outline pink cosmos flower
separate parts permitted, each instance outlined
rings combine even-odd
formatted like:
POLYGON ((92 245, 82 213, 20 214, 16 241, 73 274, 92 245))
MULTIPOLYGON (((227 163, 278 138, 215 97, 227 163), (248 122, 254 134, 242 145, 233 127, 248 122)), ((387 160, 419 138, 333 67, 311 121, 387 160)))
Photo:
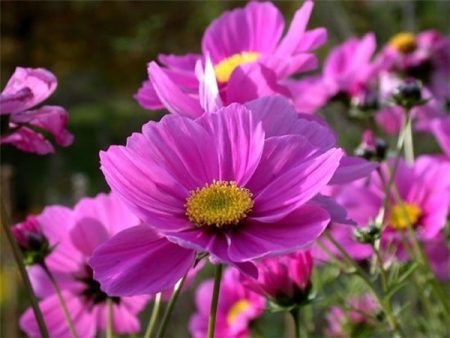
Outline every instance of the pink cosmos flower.
POLYGON ((43 131, 48 132, 53 135, 57 144, 65 147, 71 145, 73 141, 73 135, 65 129, 68 119, 68 114, 62 107, 56 106, 41 106, 39 109, 29 110, 39 104, 49 97, 54 91, 57 85, 57 81, 54 75, 50 72, 42 68, 27 68, 17 67, 13 75, 0 95, 0 115, 2 119, 2 133, 0 137, 0 144, 9 144, 13 145, 22 151, 36 153, 42 155, 54 152, 54 147, 42 134, 43 131), (3 128, 8 128, 5 132, 3 128))
POLYGON ((435 30, 427 30, 416 35, 412 33, 404 32, 395 35, 388 43, 381 53, 381 59, 383 63, 388 64, 390 72, 396 72, 408 76, 420 79, 426 86, 430 88, 433 95, 439 100, 447 98, 449 94, 448 90, 450 83, 450 37, 444 36, 435 30))
POLYGON ((282 256, 264 259, 256 263, 258 270, 258 278, 256 279, 246 276, 242 276, 242 281, 245 286, 262 295, 269 298, 281 306, 286 306, 299 305, 307 301, 308 296, 311 285, 311 276, 313 268, 313 260, 310 251, 298 251, 298 252, 282 256))
POLYGON ((439 145, 446 156, 450 159, 450 116, 446 116, 448 117, 433 119, 430 124, 431 126, 431 131, 435 137, 439 145))
POLYGON ((382 64, 373 59, 376 48, 376 41, 373 33, 368 33, 360 39, 356 38, 351 38, 346 41, 332 50, 325 61, 321 76, 310 77, 297 81, 292 81, 289 87, 295 99, 295 103, 299 111, 312 113, 324 105, 330 100, 340 94, 344 95, 349 101, 362 95, 369 95, 376 83, 376 76, 382 68, 382 64))
MULTIPOLYGON (((140 327, 137 315, 144 307, 147 301, 147 297, 110 297, 100 289, 99 283, 94 279, 92 270, 87 263, 87 260, 97 246, 117 232, 128 227, 141 223, 114 195, 99 194, 96 198, 84 198, 76 206, 74 210, 59 206, 48 207, 36 218, 54 250, 46 258, 45 263, 55 277, 62 292, 70 314, 79 337, 94 337, 98 332, 105 331, 108 316, 107 299, 111 299, 113 303, 113 329, 117 334, 134 333, 139 332, 140 327)), ((29 270, 30 277, 36 294, 43 299, 40 303, 41 308, 51 337, 71 337, 68 328, 60 303, 48 278, 41 266, 32 266, 29 270)), ((20 327, 31 337, 39 337, 39 330, 32 310, 28 309, 20 319, 20 327)))
POLYGON ((233 104, 195 120, 172 114, 164 117, 159 123, 151 122, 144 126, 141 133, 135 133, 129 138, 126 146, 112 146, 105 152, 101 152, 101 167, 111 188, 146 224, 150 224, 170 241, 181 246, 181 252, 159 252, 163 247, 156 249, 148 245, 153 235, 146 235, 148 227, 133 228, 119 234, 98 248, 90 261, 97 279, 108 293, 120 295, 152 294, 177 281, 191 267, 196 251, 209 253, 215 261, 231 263, 245 273, 256 276, 257 272, 251 260, 294 251, 312 243, 326 227, 331 217, 343 219, 342 210, 332 199, 317 195, 324 185, 352 180, 367 169, 365 161, 361 168, 358 161, 342 159, 343 152, 335 146, 335 138, 328 128, 312 118, 299 117, 292 106, 280 97, 269 97, 253 101, 245 105, 233 104), (151 277, 140 273, 156 261, 165 268, 153 272, 151 277))
POLYGON ((376 317, 381 307, 371 294, 366 294, 361 296, 349 299, 346 305, 346 308, 335 306, 331 308, 327 315, 328 326, 326 330, 327 336, 335 338, 347 338, 354 337, 355 330, 360 330, 364 327, 368 328, 373 327, 376 323, 376 317))
MULTIPOLYGON (((395 176, 394 184, 402 201, 397 200, 393 193, 390 197, 390 206, 386 215, 386 224, 381 236, 382 247, 386 250, 395 250, 395 254, 398 259, 407 259, 408 255, 403 244, 403 236, 408 237, 406 230, 409 222, 413 226, 419 240, 426 246, 430 241, 435 242, 441 235, 449 213, 450 204, 450 178, 448 174, 450 165, 447 161, 440 161, 428 156, 420 156, 411 167, 401 160, 395 176)), ((375 220, 383 204, 384 196, 384 187, 377 173, 373 173, 368 180, 361 180, 340 188, 334 195, 337 202, 346 208, 349 217, 360 226, 365 227, 375 220)), ((363 259, 372 255, 370 246, 355 242, 352 228, 347 226, 335 230, 334 225, 331 229, 331 233, 350 254, 357 259, 363 259)), ((382 166, 383 177, 385 182, 389 178, 387 167, 392 168, 392 160, 382 166)), ((323 243, 333 252, 337 252, 333 245, 324 239, 323 243)), ((315 253, 319 253, 318 257, 326 260, 326 253, 316 249, 315 253)))
MULTIPOLYGON (((244 338, 250 336, 250 330, 249 326, 251 322, 261 316, 264 310, 265 304, 265 298, 251 291, 240 283, 239 271, 233 268, 229 268, 225 271, 220 288, 214 337, 221 338, 244 338)), ((208 320, 210 309, 213 286, 213 280, 208 280, 201 284, 196 293, 196 299, 197 313, 192 316, 189 325, 189 330, 194 338, 203 338, 207 336, 208 320)))
POLYGON ((317 67, 317 58, 309 52, 326 42, 326 30, 322 28, 306 30, 307 25, 314 5, 312 1, 307 1, 295 14, 293 20, 286 34, 282 39, 284 21, 280 11, 270 2, 252 2, 241 8, 226 12, 211 23, 206 30, 202 40, 202 54, 188 54, 183 56, 169 55, 160 55, 159 60, 163 67, 152 61, 148 67, 149 80, 145 82, 135 97, 142 107, 152 110, 164 108, 173 113, 193 117, 197 117, 203 114, 204 110, 210 111, 215 108, 235 102, 244 103, 262 96, 277 94, 292 98, 292 94, 284 83, 285 79, 296 73, 317 67), (199 99, 205 81, 214 84, 216 97, 213 106, 199 99))

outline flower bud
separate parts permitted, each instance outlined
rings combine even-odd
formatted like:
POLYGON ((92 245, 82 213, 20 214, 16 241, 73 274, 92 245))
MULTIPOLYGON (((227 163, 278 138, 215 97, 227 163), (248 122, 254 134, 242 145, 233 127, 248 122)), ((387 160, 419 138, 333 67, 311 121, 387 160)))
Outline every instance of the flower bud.
POLYGON ((302 305, 308 303, 310 299, 311 283, 311 275, 313 267, 313 260, 309 251, 300 251, 289 255, 265 259, 256 263, 258 270, 258 279, 256 280, 249 277, 243 277, 243 283, 252 290, 267 297, 278 307, 284 308, 302 305))
POLYGON ((34 216, 30 216, 22 223, 18 223, 12 227, 11 231, 24 255, 24 264, 29 265, 43 263, 45 258, 51 251, 48 240, 42 231, 38 220, 34 216))
POLYGON ((395 89, 393 95, 393 99, 395 103, 401 106, 407 110, 411 109, 412 107, 421 105, 426 102, 422 99, 422 86, 421 82, 415 79, 411 78, 406 80, 395 89))
POLYGON ((358 242, 368 244, 372 244, 381 237, 381 229, 374 224, 370 224, 368 227, 356 229, 354 234, 355 238, 358 242))
POLYGON ((355 155, 362 157, 369 160, 381 161, 385 159, 387 150, 387 143, 382 139, 376 137, 372 130, 366 130, 363 134, 362 141, 360 145, 355 149, 355 155))

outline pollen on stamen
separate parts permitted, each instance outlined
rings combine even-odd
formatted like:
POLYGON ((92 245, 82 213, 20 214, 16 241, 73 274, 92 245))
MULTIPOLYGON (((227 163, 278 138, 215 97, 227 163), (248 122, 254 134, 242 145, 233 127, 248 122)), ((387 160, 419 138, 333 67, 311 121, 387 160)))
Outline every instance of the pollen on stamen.
POLYGON ((260 57, 260 53, 254 52, 241 52, 243 53, 238 53, 231 56, 223 60, 217 64, 214 68, 217 80, 221 83, 227 83, 236 67, 237 67, 244 63, 254 62, 260 57))
POLYGON ((236 225, 247 216, 252 209, 253 205, 252 195, 249 189, 238 187, 235 181, 212 181, 214 182, 202 188, 191 191, 185 205, 186 211, 186 215, 192 223, 198 226, 214 226, 218 228, 231 225, 236 225))
POLYGON ((415 35, 411 33, 405 32, 401 33, 399 33, 392 37, 389 42, 389 45, 398 51, 404 54, 410 53, 414 51, 417 47, 417 44, 415 35))
POLYGON ((408 225, 415 226, 422 214, 422 210, 417 205, 410 203, 401 203, 403 204, 398 204, 393 207, 391 211, 390 220, 390 225, 396 230, 403 230, 407 229, 408 225))

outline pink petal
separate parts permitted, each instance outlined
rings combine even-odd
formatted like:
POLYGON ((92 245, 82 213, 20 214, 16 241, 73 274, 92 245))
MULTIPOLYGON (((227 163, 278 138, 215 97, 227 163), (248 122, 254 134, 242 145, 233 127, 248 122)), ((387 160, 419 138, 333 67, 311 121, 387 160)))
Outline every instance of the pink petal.
POLYGON ((242 52, 256 52, 269 53, 273 51, 281 36, 284 26, 283 18, 277 8, 272 4, 268 2, 264 3, 253 2, 248 4, 245 8, 239 8, 227 12, 212 22, 205 32, 202 41, 202 48, 203 54, 209 54, 212 60, 215 64, 230 56, 242 52))
POLYGON ((314 5, 313 1, 306 1, 299 10, 297 10, 292 21, 287 33, 280 43, 276 50, 276 54, 281 55, 287 56, 295 53, 298 48, 300 48, 299 43, 301 42, 301 38, 304 33, 313 9, 314 5))
MULTIPOLYGON (((39 303, 48 330, 51 337, 60 338, 70 338, 71 336, 60 302, 55 294, 39 303)), ((63 296, 76 330, 79 337, 94 337, 96 332, 96 324, 95 319, 89 312, 81 301, 81 299, 68 292, 63 292, 63 296)), ((20 318, 20 328, 30 337, 40 337, 39 328, 33 312, 30 307, 20 318)))
POLYGON ((196 251, 185 249, 170 242, 158 235, 149 226, 137 226, 122 231, 97 248, 89 262, 94 271, 94 278, 100 282, 102 289, 110 295, 127 296, 146 294, 152 294, 172 288, 180 278, 186 274, 193 264, 196 251), (151 272, 143 274, 143 270, 151 272))
POLYGON ((209 57, 207 56, 205 61, 205 65, 204 70, 202 66, 201 61, 198 61, 196 68, 196 73, 200 83, 199 90, 199 94, 200 104, 205 112, 213 112, 222 107, 223 105, 220 95, 215 73, 213 66, 209 57))
POLYGON ((324 231, 330 220, 329 214, 323 209, 319 207, 311 205, 306 205, 297 209, 283 218, 271 224, 262 223, 252 220, 237 231, 230 234, 230 240, 232 244, 229 248, 229 255, 232 260, 237 261, 244 261, 263 257, 269 255, 276 255, 291 252, 309 245, 324 231))
MULTIPOLYGON (((338 166, 339 161, 343 155, 343 151, 333 148, 318 156, 303 162, 299 165, 276 178, 261 191, 254 193, 254 208, 252 214, 252 219, 262 222, 271 222, 285 216, 312 198, 328 183, 338 166)), ((268 167, 267 170, 272 170, 268 167)))
POLYGON ((56 143, 65 147, 71 145, 73 142, 74 137, 66 128, 68 121, 68 113, 64 108, 57 106, 44 106, 36 110, 32 110, 16 113, 11 118, 11 122, 19 124, 28 124, 42 129, 52 134, 55 138, 56 143))
POLYGON ((368 161, 358 157, 346 156, 342 158, 339 166, 329 183, 330 184, 341 184, 348 183, 355 180, 366 177, 374 170, 378 167, 378 164, 373 162, 368 161))
POLYGON ((154 110, 163 109, 164 107, 159 98, 157 93, 154 88, 152 82, 149 80, 145 80, 142 84, 138 91, 134 96, 134 97, 143 108, 150 110, 154 110))
POLYGON ((8 113, 14 114, 18 112, 26 110, 40 103, 49 97, 54 91, 56 89, 57 83, 56 77, 52 73, 45 69, 41 68, 27 68, 17 67, 14 73, 8 82, 5 88, 0 95, 0 108, 1 114, 8 113))
POLYGON ((54 147, 49 141, 44 138, 42 134, 37 133, 33 130, 26 127, 21 127, 10 134, 0 136, 0 144, 10 144, 21 150, 25 152, 35 153, 41 155, 46 155, 54 152, 54 147))
POLYGON ((220 173, 218 179, 228 181, 236 181, 239 186, 245 185, 256 169, 259 163, 264 147, 264 132, 261 125, 258 120, 254 119, 252 112, 243 106, 235 104, 232 104, 224 108, 216 114, 209 114, 199 119, 199 123, 203 124, 215 138, 215 147, 218 154, 220 173))
POLYGON ((200 116, 203 112, 198 101, 194 98, 183 92, 177 84, 172 81, 162 68, 160 68, 156 62, 150 62, 148 69, 149 75, 154 89, 163 105, 172 113, 182 115, 193 117, 200 116))

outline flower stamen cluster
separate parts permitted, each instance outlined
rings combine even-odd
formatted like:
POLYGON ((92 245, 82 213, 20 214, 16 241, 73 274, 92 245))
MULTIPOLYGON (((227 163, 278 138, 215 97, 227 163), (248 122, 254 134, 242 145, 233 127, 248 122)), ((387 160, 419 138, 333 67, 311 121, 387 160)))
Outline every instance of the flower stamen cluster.
POLYGON ((398 204, 393 207, 391 211, 390 220, 390 225, 396 230, 403 230, 407 229, 408 225, 415 225, 419 219, 422 214, 422 210, 416 204, 410 203, 401 203, 403 204, 398 204))
POLYGON ((246 217, 253 207, 252 193, 247 189, 238 187, 236 182, 232 181, 213 181, 213 183, 202 188, 199 188, 191 192, 185 204, 186 210, 186 214, 190 221, 199 226, 214 226, 220 228, 227 225, 237 225, 240 221, 246 217))
POLYGON ((242 52, 233 55, 223 60, 214 67, 215 72, 217 80, 221 83, 226 83, 235 69, 242 64, 256 61, 260 57, 260 53, 254 52, 242 52))
POLYGON ((390 46, 400 52, 404 54, 407 54, 412 52, 417 48, 417 44, 415 35, 411 33, 405 32, 401 32, 403 33, 399 33, 392 37, 389 43, 390 46))

